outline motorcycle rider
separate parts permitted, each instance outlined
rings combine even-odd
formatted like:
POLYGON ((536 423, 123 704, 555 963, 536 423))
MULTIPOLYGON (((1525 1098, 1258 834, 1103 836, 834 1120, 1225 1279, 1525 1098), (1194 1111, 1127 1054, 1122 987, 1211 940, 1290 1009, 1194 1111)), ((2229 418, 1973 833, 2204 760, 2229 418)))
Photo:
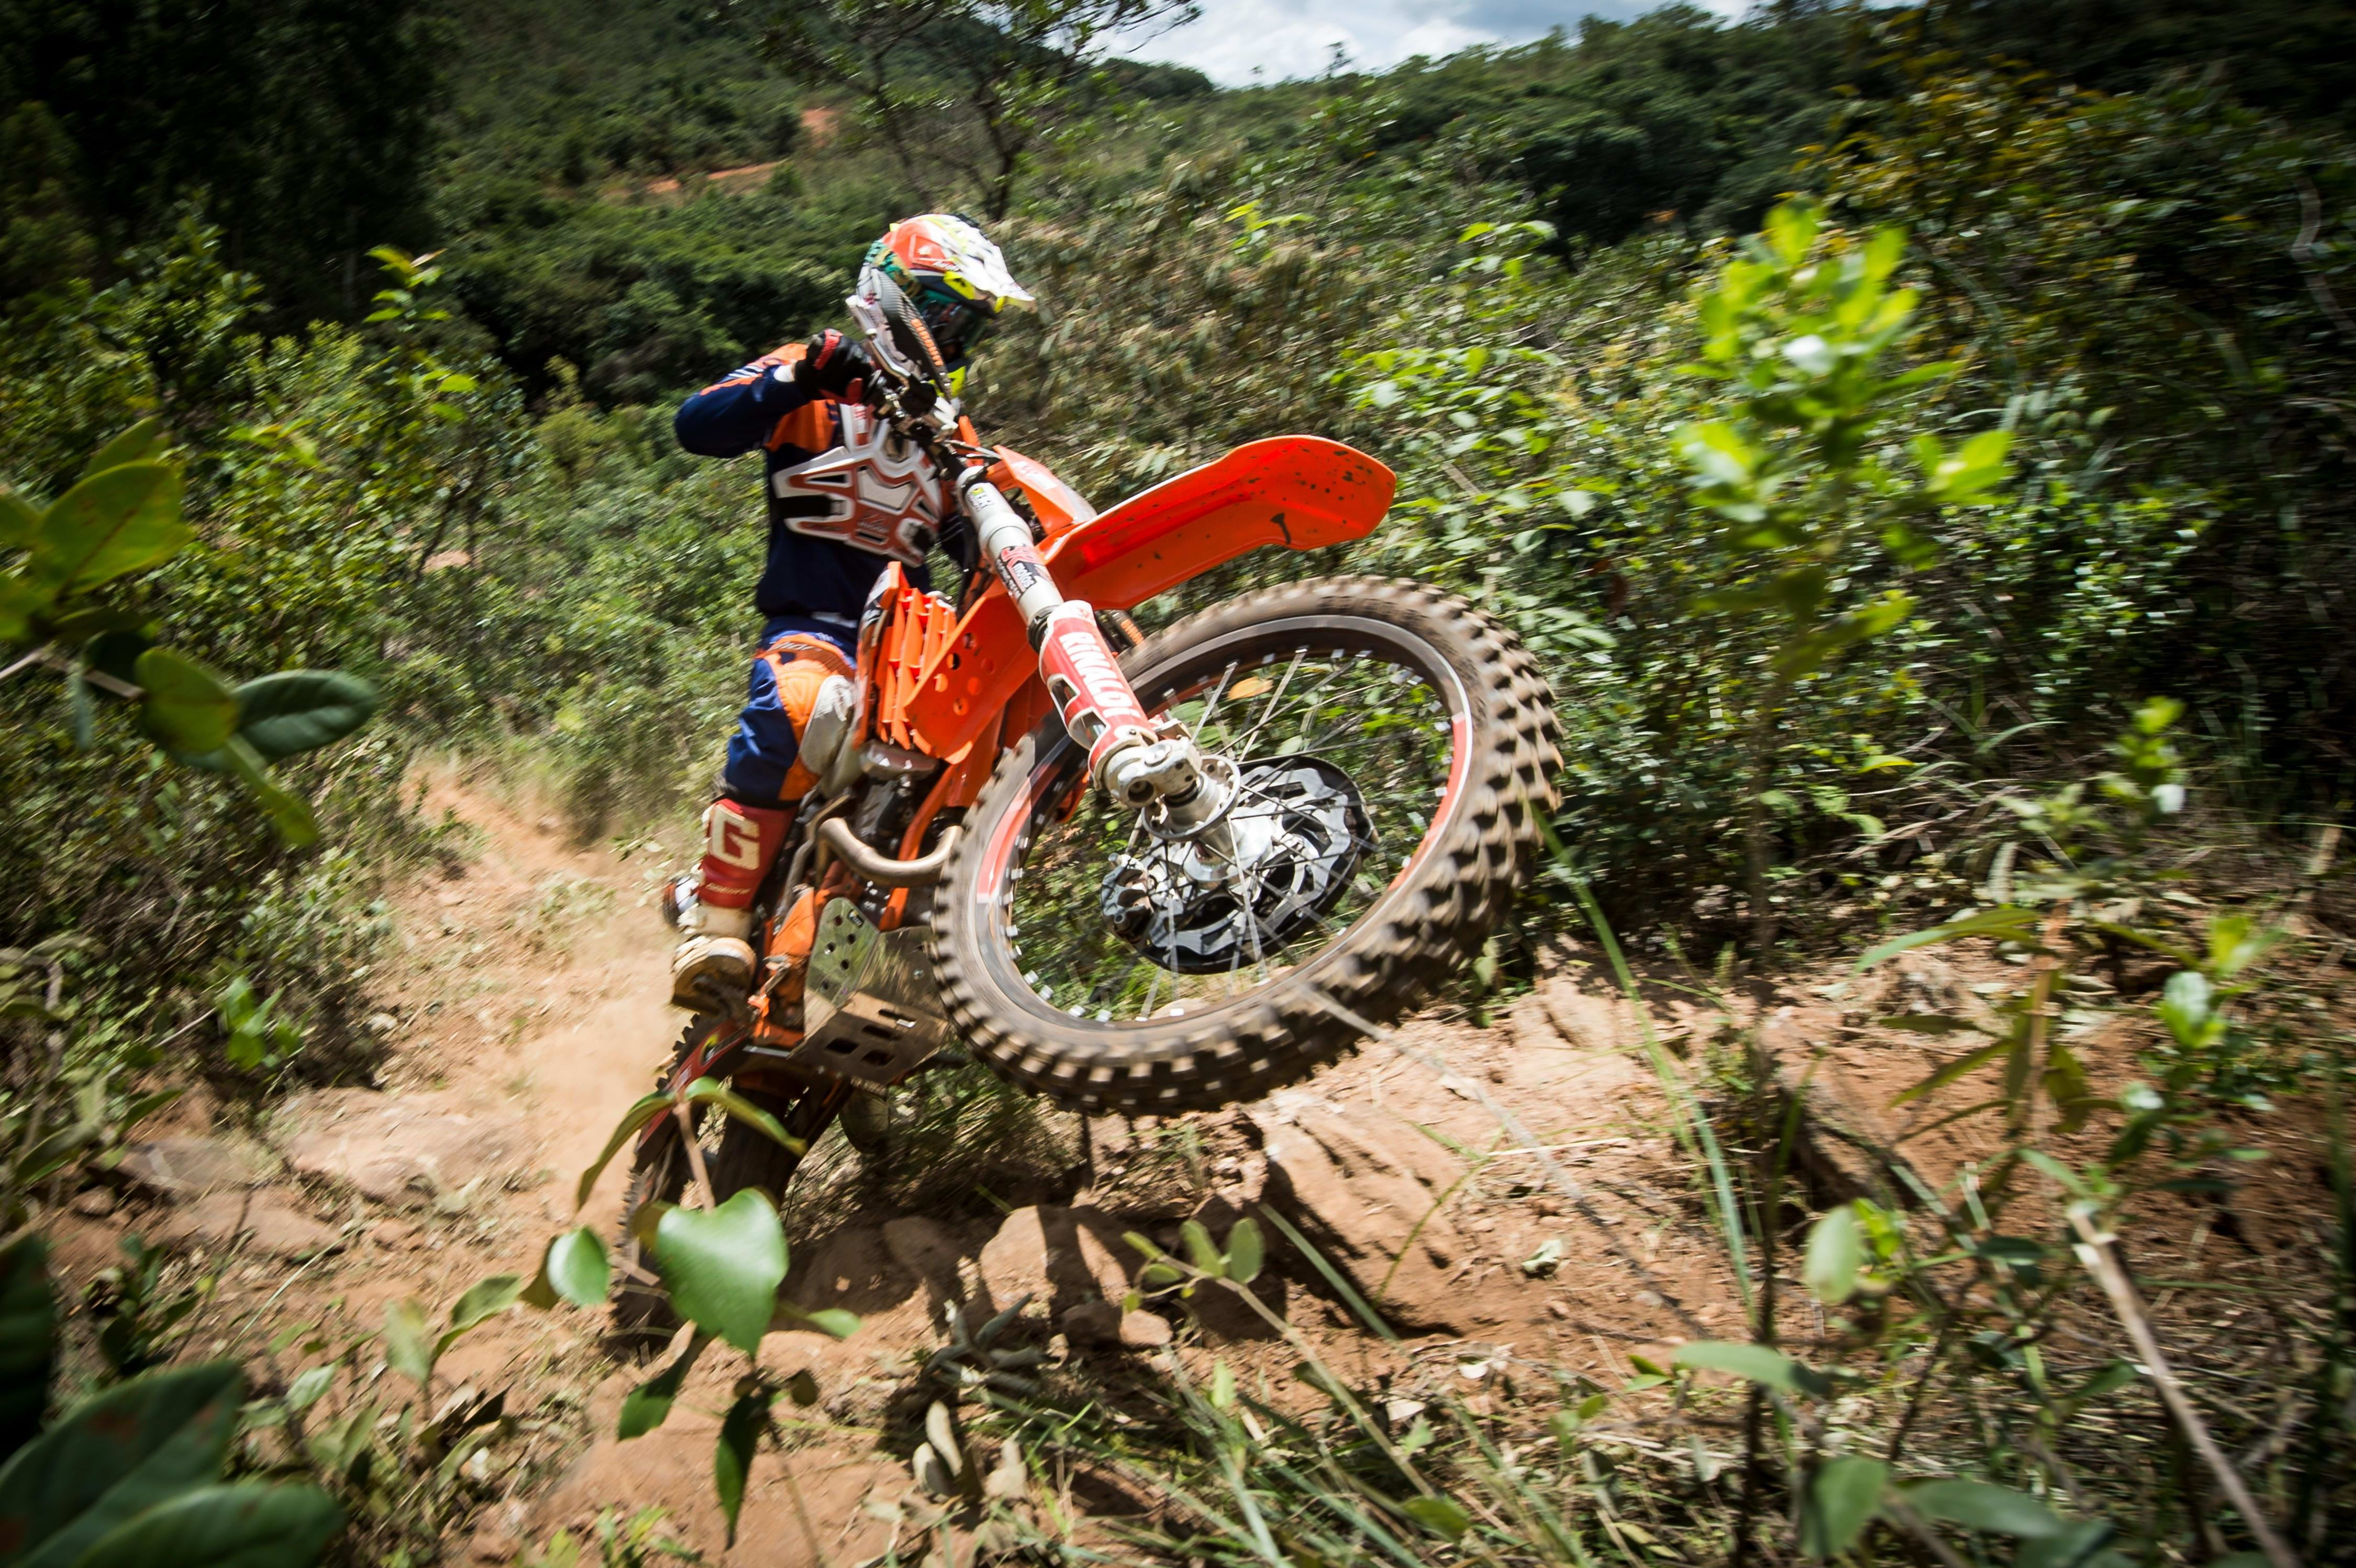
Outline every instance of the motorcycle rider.
MULTIPOLYGON (((675 414, 674 433, 685 451, 722 458, 764 449, 769 527, 766 559, 754 598, 764 622, 745 702, 728 746, 718 795, 703 814, 704 849, 691 897, 680 898, 681 941, 673 959, 673 1004, 708 1008, 712 987, 741 992, 752 980, 751 904, 819 770, 847 742, 857 711, 851 679, 861 610, 889 560, 900 559, 921 587, 926 527, 937 527, 954 501, 924 453, 902 446, 862 405, 874 365, 865 347, 830 328, 764 355, 689 398, 675 414)), ((968 354, 1004 307, 1033 304, 1033 296, 1012 277, 1001 250, 965 217, 931 212, 895 223, 865 252, 853 301, 919 319, 949 368, 948 393, 961 391, 968 354)))

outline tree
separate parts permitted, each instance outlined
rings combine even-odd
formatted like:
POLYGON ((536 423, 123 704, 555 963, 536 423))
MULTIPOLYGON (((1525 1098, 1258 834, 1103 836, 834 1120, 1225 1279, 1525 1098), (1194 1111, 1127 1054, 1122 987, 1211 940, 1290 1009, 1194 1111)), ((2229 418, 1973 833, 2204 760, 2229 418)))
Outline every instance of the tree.
POLYGON ((51 166, 79 170, 76 194, 107 250, 152 240, 174 230, 182 200, 196 196, 225 234, 230 264, 262 276, 274 303, 295 313, 355 315, 365 301, 366 252, 375 244, 422 241, 425 168, 436 96, 426 7, 418 0, 0 0, 0 120, 37 101, 71 150, 48 156, 51 166))
POLYGON ((1108 44, 1148 27, 1181 25, 1199 14, 1194 0, 821 0, 816 4, 777 4, 762 17, 765 51, 789 74, 851 94, 867 126, 892 148, 916 197, 929 206, 944 193, 943 170, 959 178, 992 220, 1006 215, 1023 168, 1057 124, 1091 98, 1113 91, 1102 66, 1108 44))

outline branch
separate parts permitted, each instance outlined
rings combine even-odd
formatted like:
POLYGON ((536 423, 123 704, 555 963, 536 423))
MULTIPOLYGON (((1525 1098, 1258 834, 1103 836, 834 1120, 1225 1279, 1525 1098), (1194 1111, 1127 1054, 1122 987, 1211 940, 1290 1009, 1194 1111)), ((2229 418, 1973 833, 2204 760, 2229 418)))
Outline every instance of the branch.
POLYGON ((2343 336, 2356 341, 2356 322, 2340 306, 2315 261, 2315 243, 2319 235, 2322 219, 2320 197, 2312 182, 2302 172, 2297 178, 2303 219, 2300 233, 2290 248, 2290 253, 2297 263, 2319 304, 2343 336))
MULTIPOLYGON (((74 663, 56 652, 53 644, 45 643, 0 671, 0 681, 7 680, 25 669, 38 663, 70 674, 77 669, 74 663)), ((80 671, 81 679, 88 684, 126 701, 135 702, 143 700, 146 694, 143 687, 120 680, 102 671, 82 667, 80 671)))
POLYGON ((2089 1204, 2072 1203, 2068 1219, 2083 1241, 2072 1249, 2104 1289, 2143 1363, 2142 1368, 2257 1541, 2272 1568, 2299 1568, 2299 1562, 2258 1508, 2241 1476, 2219 1448, 2167 1361, 2137 1296, 2111 1250, 2112 1236, 2095 1230, 2089 1204))
POLYGON ((0 681, 6 681, 30 666, 46 661, 53 645, 45 642, 4 669, 0 669, 0 681))

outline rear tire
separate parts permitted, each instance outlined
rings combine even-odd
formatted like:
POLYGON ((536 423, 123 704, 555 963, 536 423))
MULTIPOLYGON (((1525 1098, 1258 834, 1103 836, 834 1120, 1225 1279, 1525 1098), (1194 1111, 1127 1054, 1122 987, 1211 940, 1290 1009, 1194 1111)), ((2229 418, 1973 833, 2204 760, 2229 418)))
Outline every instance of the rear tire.
MULTIPOLYGON (((1136 1017, 1108 1015, 1133 1004, 1134 983, 1098 1011, 1117 985, 1042 985, 1036 929, 1022 933, 1035 951, 1023 958, 1008 929, 1021 896, 1045 901, 1022 910, 1025 926, 1055 925, 1058 958, 1082 950, 1086 914, 1052 915, 1087 899, 1086 853, 1055 859, 1066 843, 1118 843, 1120 824, 1103 798, 1083 799, 1085 757, 1053 722, 1008 751, 970 813, 937 901, 933 951, 941 993, 974 1053, 1000 1076, 1076 1109, 1139 1114, 1208 1109, 1260 1097, 1350 1050, 1364 1036, 1353 1017, 1385 1025, 1408 1013, 1474 951, 1509 908, 1554 802, 1559 726, 1535 662, 1510 632, 1462 600, 1412 583, 1356 578, 1311 582, 1255 594, 1192 616, 1121 660, 1148 713, 1163 713, 1205 693, 1205 724, 1228 693, 1276 692, 1266 715, 1234 745, 1257 757, 1253 742, 1280 713, 1287 688, 1272 677, 1290 657, 1289 681, 1312 650, 1326 684, 1371 667, 1424 682, 1423 712, 1365 706, 1351 720, 1347 685, 1321 709, 1316 690, 1302 696, 1301 739, 1270 757, 1374 752, 1435 727, 1451 737, 1440 800, 1418 842, 1368 828, 1362 874, 1414 843, 1386 887, 1366 877, 1364 906, 1330 908, 1348 927, 1318 946, 1293 940, 1272 970, 1253 937, 1258 979, 1237 995, 1189 997, 1157 1014, 1158 976, 1136 1017), (1030 860, 1042 861, 1031 895, 1018 886, 1030 860), (1435 704, 1447 709, 1447 724, 1416 729, 1435 704), (1048 999, 1057 988, 1081 1001, 1072 1011, 1048 999), (1068 824, 1104 821, 1094 840, 1068 824)), ((1098 938, 1090 963, 1135 962, 1098 938)), ((1429 764, 1386 798, 1409 801, 1429 764)), ((1383 703, 1391 688, 1366 686, 1383 703)))

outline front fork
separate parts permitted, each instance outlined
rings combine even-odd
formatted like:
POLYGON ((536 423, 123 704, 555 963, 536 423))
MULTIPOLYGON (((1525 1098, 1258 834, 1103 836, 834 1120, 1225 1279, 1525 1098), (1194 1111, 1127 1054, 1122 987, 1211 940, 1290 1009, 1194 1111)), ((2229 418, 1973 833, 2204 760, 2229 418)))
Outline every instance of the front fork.
POLYGON ((967 480, 963 497, 984 557, 1020 612, 1040 658, 1041 675, 1072 739, 1088 747, 1087 772, 1097 786, 1128 807, 1141 810, 1160 803, 1164 827, 1184 836, 1217 828, 1235 793, 1231 769, 1201 753, 1193 738, 1173 724, 1160 726, 1145 713, 1087 602, 1063 596, 1034 546, 1030 526, 996 487, 977 474, 967 480))

